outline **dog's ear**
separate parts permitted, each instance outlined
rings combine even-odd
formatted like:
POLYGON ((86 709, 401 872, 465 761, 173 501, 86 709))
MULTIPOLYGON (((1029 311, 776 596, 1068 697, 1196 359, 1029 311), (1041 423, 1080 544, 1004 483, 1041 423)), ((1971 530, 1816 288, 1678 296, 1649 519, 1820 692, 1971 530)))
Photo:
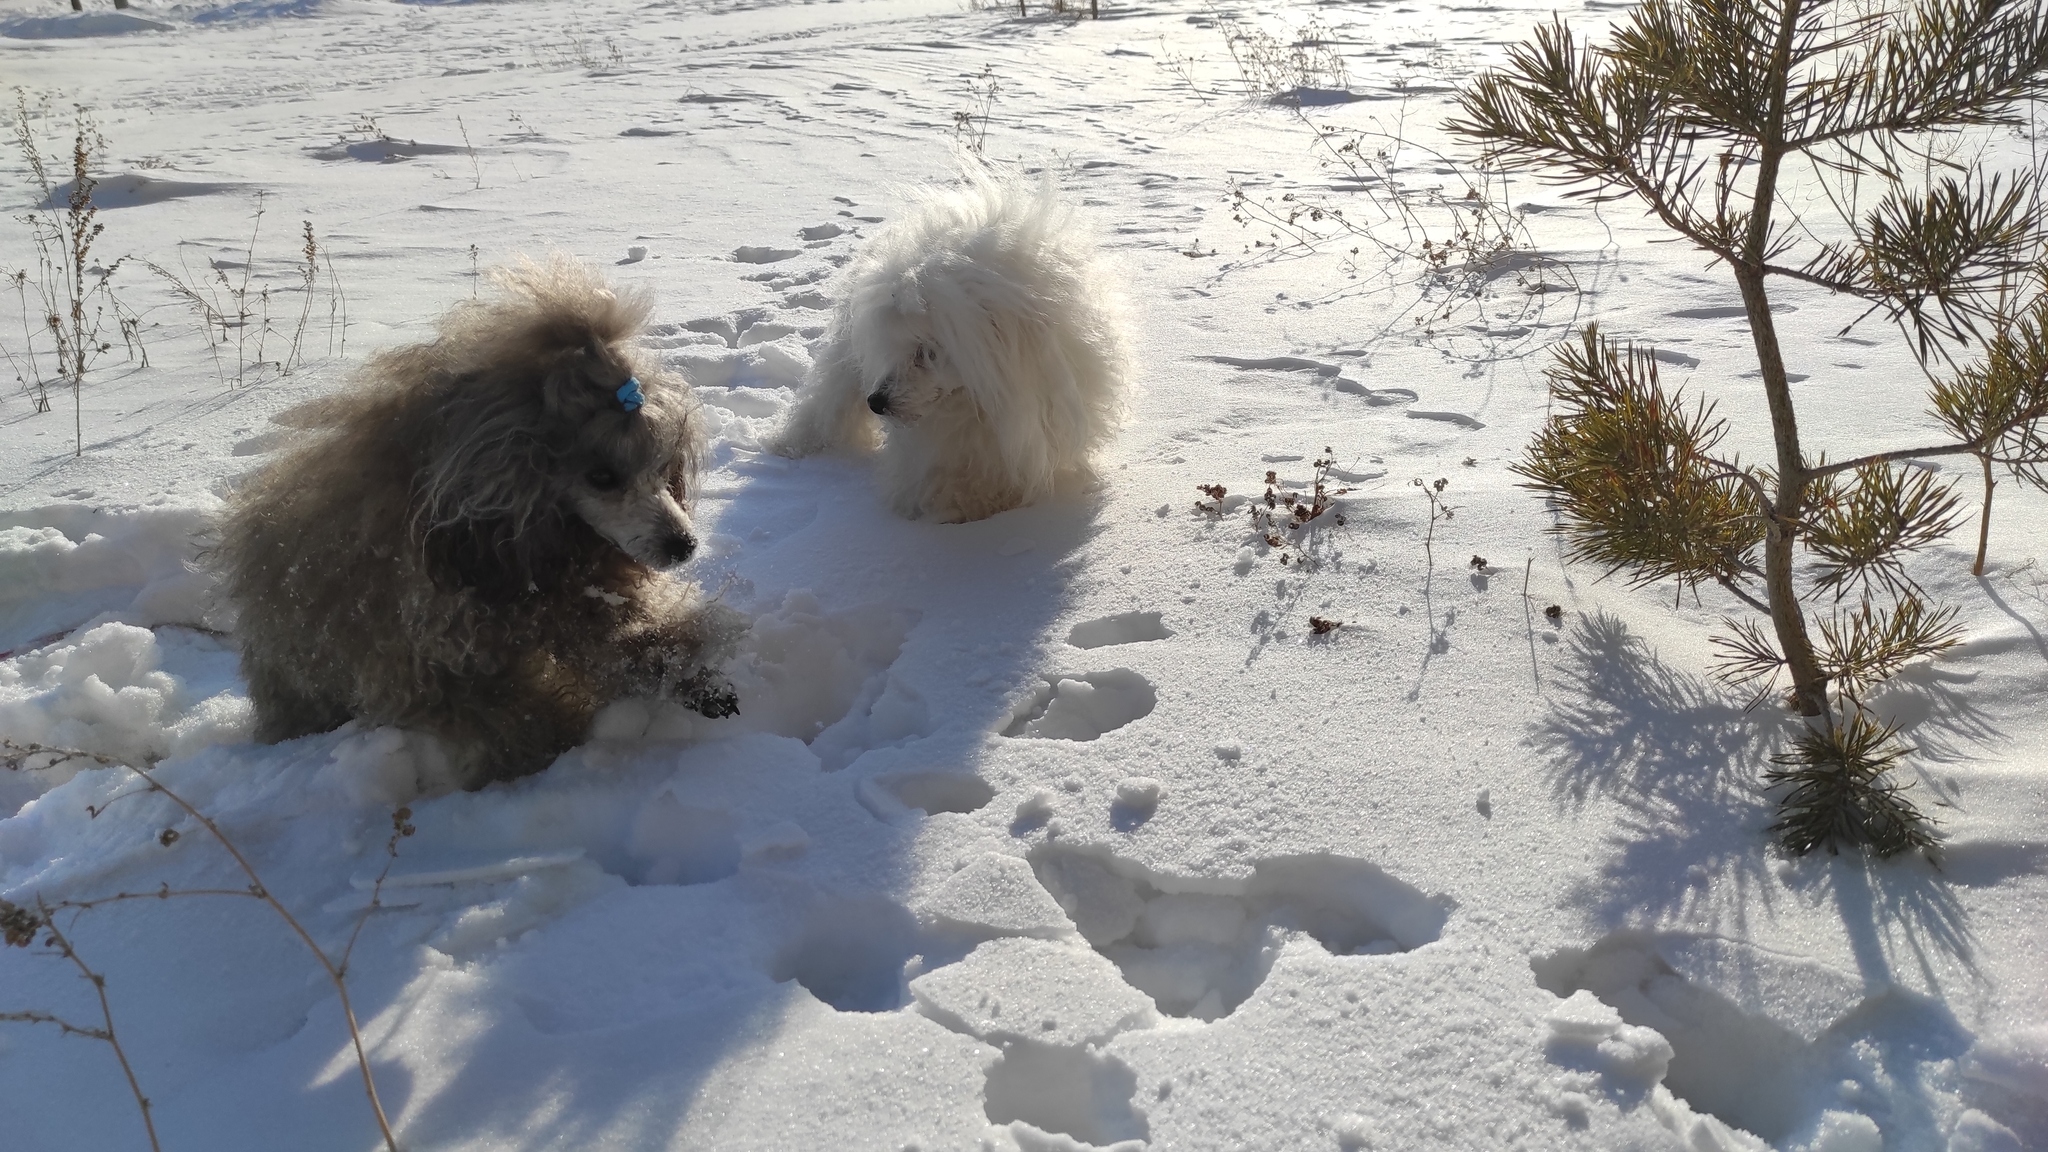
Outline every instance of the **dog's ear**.
POLYGON ((1016 310, 983 309, 976 321, 984 328, 974 340, 956 339, 948 345, 954 349, 972 348, 971 362, 960 364, 962 382, 986 426, 994 433, 1004 469, 1014 477, 1050 478, 1056 466, 1049 438, 1066 422, 1071 390, 1056 384, 1070 372, 1043 320, 1016 310))
POLYGON ((517 601, 531 594, 536 586, 553 587, 578 558, 601 553, 583 524, 550 508, 521 523, 502 517, 460 521, 432 528, 420 542, 428 574, 437 589, 450 593, 466 590, 485 602, 517 601))
POLYGON ((616 367, 616 360, 605 343, 594 333, 589 333, 581 345, 563 351, 542 381, 542 402, 548 415, 558 417, 589 407, 600 392, 617 386, 617 382, 606 383, 616 367))

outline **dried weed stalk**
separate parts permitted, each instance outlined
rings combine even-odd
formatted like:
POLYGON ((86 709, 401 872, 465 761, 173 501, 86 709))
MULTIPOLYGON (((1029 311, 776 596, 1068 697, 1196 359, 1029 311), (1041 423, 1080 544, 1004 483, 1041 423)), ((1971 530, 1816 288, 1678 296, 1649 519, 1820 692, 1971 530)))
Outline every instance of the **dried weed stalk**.
POLYGON ((24 349, 20 360, 10 351, 7 356, 38 413, 51 411, 49 382, 42 377, 35 349, 38 338, 48 341, 55 364, 55 383, 71 391, 74 402, 74 455, 82 455, 82 391, 86 375, 113 346, 104 329, 111 321, 132 360, 141 349, 139 320, 113 293, 110 282, 123 261, 102 267, 93 257, 93 249, 106 230, 92 196, 99 182, 94 173, 108 146, 88 111, 76 107, 69 161, 71 180, 56 184, 35 131, 35 122, 48 114, 46 106, 31 110, 25 92, 18 87, 10 131, 42 199, 20 219, 29 226, 37 254, 35 275, 21 269, 11 276, 24 317, 24 349), (40 323, 29 324, 29 288, 34 288, 40 323))
MULTIPOLYGON (((1330 524, 1345 525, 1339 498, 1353 491, 1347 487, 1330 487, 1330 470, 1335 464, 1333 449, 1326 446, 1322 455, 1314 460, 1311 482, 1306 490, 1290 489, 1272 469, 1265 472, 1263 495, 1244 501, 1254 538, 1279 553, 1280 564, 1302 566, 1310 564, 1309 539, 1310 526, 1328 514, 1330 524)), ((1196 489, 1208 499, 1195 502, 1195 512, 1218 520, 1231 509, 1228 489, 1220 484, 1198 485, 1196 489)))
MULTIPOLYGON (((88 899, 47 901, 38 893, 32 907, 0 900, 0 927, 6 945, 27 948, 38 943, 73 965, 94 986, 102 1012, 101 1026, 80 1026, 49 1013, 29 1010, 0 1013, 0 1021, 53 1024, 68 1034, 105 1041, 113 1048, 138 1106, 153 1150, 159 1149, 148 1097, 143 1093, 119 1041, 102 975, 87 966, 64 928, 77 916, 93 909, 123 902, 205 896, 253 899, 267 905, 310 952, 337 992, 363 1083, 363 1088, 387 1152, 397 1152, 398 1146, 382 1104, 346 982, 350 961, 367 919, 381 904, 381 890, 398 856, 399 841, 416 833, 408 807, 393 811, 384 864, 371 890, 370 900, 358 916, 339 956, 330 955, 264 882, 247 857, 214 820, 143 768, 91 752, 0 740, 0 765, 10 769, 46 768, 81 759, 128 770, 143 784, 139 790, 118 794, 106 804, 87 807, 88 815, 95 819, 113 803, 137 795, 159 793, 199 825, 227 852, 249 883, 243 888, 175 889, 166 884, 150 891, 124 892, 88 899)), ((154 839, 166 848, 183 838, 176 829, 166 827, 154 839)))
POLYGON ((985 156, 988 129, 993 105, 997 101, 1000 89, 999 78, 991 65, 985 64, 980 73, 969 77, 967 82, 970 104, 969 109, 955 110, 954 125, 956 141, 969 152, 978 157, 985 156))
POLYGON ((329 250, 319 243, 310 220, 302 221, 300 252, 284 284, 255 279, 265 197, 259 192, 249 240, 240 260, 213 261, 208 275, 197 275, 181 254, 179 272, 149 261, 147 266, 193 314, 205 339, 221 385, 230 390, 259 383, 268 372, 275 378, 289 377, 307 363, 307 339, 317 299, 324 289, 328 299, 328 355, 345 353, 348 306, 329 250), (301 293, 301 309, 289 332, 279 329, 272 319, 272 296, 294 291, 301 293), (271 341, 288 342, 283 355, 272 355, 271 341), (228 351, 231 346, 233 371, 230 376, 228 351))

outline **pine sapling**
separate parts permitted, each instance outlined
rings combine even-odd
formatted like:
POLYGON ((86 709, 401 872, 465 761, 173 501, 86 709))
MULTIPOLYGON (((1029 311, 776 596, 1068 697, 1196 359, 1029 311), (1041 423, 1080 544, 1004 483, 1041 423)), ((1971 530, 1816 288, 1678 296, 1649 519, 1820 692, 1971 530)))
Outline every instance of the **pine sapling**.
POLYGON ((1646 0, 1597 45, 1556 19, 1463 93, 1451 131, 1483 145, 1487 163, 1533 169, 1590 199, 1636 199, 1660 223, 1730 270, 1742 300, 1772 427, 1770 466, 1745 463, 1720 447, 1728 429, 1711 408, 1662 389, 1651 350, 1586 332, 1560 348, 1549 377, 1556 408, 1518 470, 1557 506, 1574 555, 1640 583, 1714 584, 1770 621, 1730 621, 1718 670, 1767 694, 1780 673, 1790 675, 1792 706, 1810 721, 1772 778, 1791 785, 1777 829, 1793 852, 1855 844, 1882 855, 1933 843, 1924 817, 1900 799, 1885 773, 1904 753, 1891 728, 1866 715, 1860 694, 1870 684, 1958 639, 1953 611, 1932 607, 1903 570, 1903 557, 1941 541, 1960 521, 1961 497, 1911 461, 1946 455, 1976 456, 1985 478, 1977 567, 1983 567, 1995 466, 2040 487, 2048 458, 2048 221, 2041 161, 1955 165, 1941 150, 1963 133, 2019 123, 2026 107, 2048 93, 2048 8, 2042 0, 1910 0, 1878 10, 1852 0, 1646 0), (1954 440, 1830 461, 1803 451, 1787 362, 1775 327, 1770 285, 1787 278, 1859 300, 1896 324, 1930 379, 1933 414, 1954 440), (1814 635, 1804 605, 1824 598, 1835 605, 1814 635), (1791 184, 1792 164, 1806 165, 1825 195, 1791 184))

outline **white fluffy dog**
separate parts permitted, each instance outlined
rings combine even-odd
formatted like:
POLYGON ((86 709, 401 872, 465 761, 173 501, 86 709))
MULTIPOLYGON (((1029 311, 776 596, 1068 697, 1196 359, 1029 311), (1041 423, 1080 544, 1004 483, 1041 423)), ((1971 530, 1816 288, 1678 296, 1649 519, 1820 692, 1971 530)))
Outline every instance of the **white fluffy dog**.
POLYGON ((959 189, 923 189, 907 214, 875 235, 854 259, 842 283, 842 296, 810 375, 773 449, 788 456, 881 447, 881 480, 894 508, 904 516, 960 523, 1044 499, 1062 478, 1091 475, 1091 459, 1122 419, 1127 367, 1118 301, 1089 238, 1049 185, 1002 182, 976 172, 959 189))

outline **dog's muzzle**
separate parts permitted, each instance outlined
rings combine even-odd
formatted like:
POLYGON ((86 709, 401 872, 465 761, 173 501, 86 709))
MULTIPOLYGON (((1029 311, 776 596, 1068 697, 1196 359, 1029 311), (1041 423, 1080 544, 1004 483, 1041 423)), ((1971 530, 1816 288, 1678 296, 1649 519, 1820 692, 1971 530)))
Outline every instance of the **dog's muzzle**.
POLYGON ((685 563, 694 553, 698 545, 693 536, 686 534, 677 534, 664 537, 660 545, 661 553, 671 565, 685 563))
POLYGON ((866 402, 870 410, 877 415, 885 415, 889 407, 889 399, 886 391, 878 389, 868 395, 866 402))

